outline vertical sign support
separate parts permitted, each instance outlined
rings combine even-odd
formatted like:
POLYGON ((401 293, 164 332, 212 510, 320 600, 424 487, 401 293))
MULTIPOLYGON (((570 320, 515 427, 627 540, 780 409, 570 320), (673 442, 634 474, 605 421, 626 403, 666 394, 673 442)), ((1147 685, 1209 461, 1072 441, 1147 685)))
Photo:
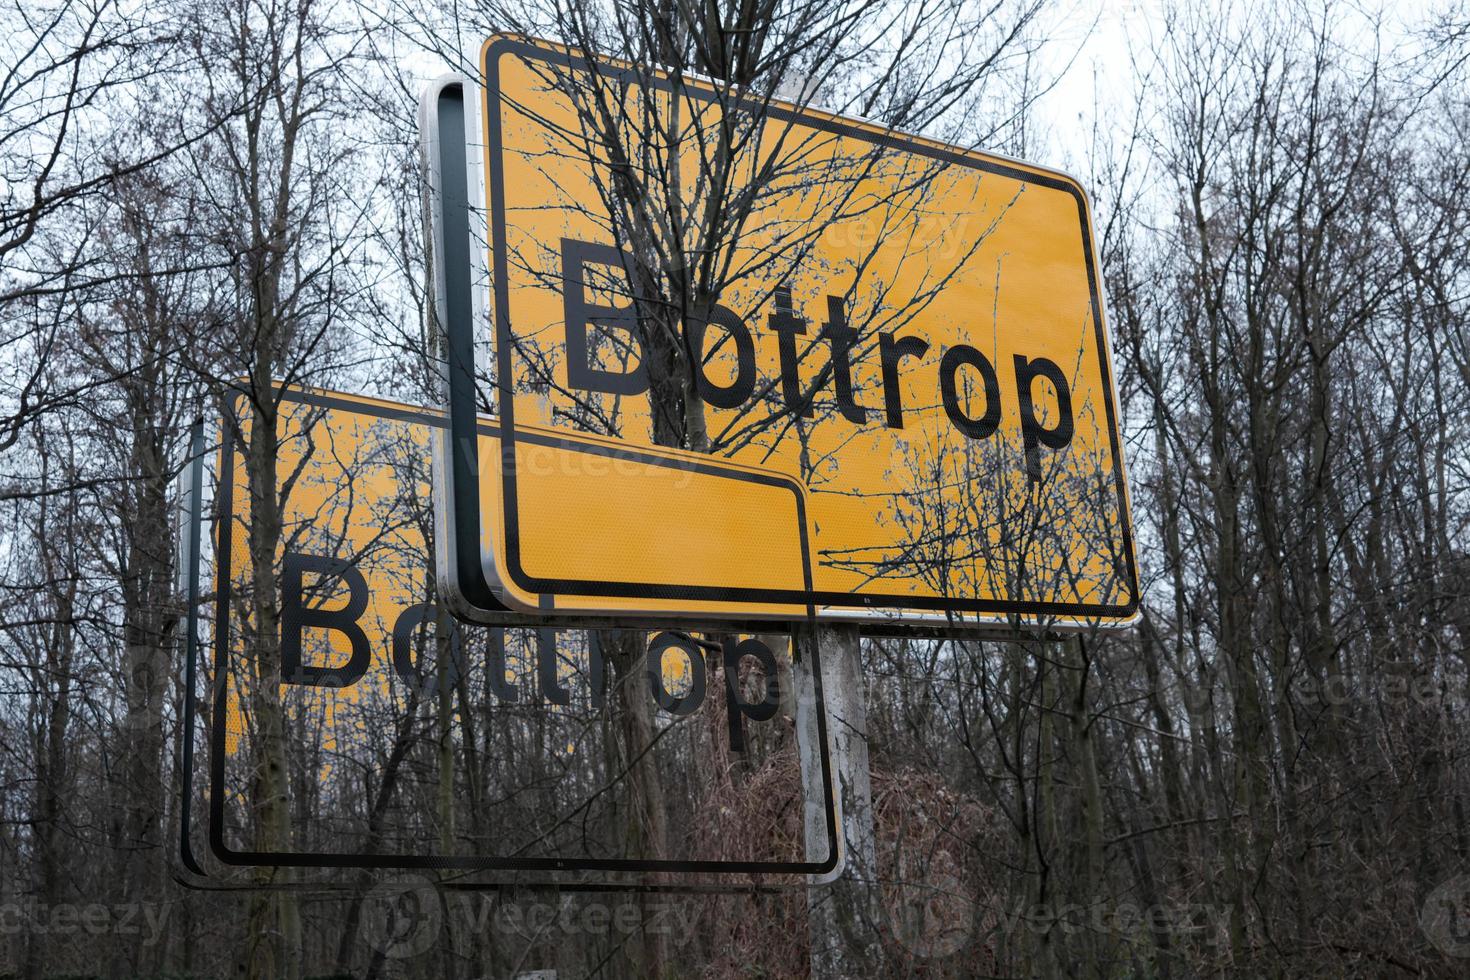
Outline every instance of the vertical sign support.
MULTIPOLYGON (((831 769, 839 815, 840 877, 808 887, 812 980, 835 980, 860 975, 880 963, 882 905, 879 891, 868 748, 868 729, 858 626, 842 624, 813 627, 810 636, 823 671, 822 696, 830 721, 831 769)), ((823 778, 818 754, 817 705, 811 658, 802 658, 793 665, 801 759, 806 839, 809 847, 817 847, 825 835, 823 778)))
MULTIPOLYGON (((181 579, 178 590, 185 599, 186 616, 184 637, 185 691, 194 693, 196 684, 196 650, 199 639, 199 625, 201 545, 200 539, 203 513, 205 445, 203 416, 193 423, 190 438, 190 462, 181 474, 182 484, 179 496, 185 507, 180 536, 179 568, 181 579)), ((188 836, 189 812, 194 795, 186 789, 182 794, 180 828, 180 860, 189 873, 204 875, 193 854, 188 836)), ((195 748, 191 716, 186 721, 183 745, 182 777, 185 782, 193 778, 195 748)))

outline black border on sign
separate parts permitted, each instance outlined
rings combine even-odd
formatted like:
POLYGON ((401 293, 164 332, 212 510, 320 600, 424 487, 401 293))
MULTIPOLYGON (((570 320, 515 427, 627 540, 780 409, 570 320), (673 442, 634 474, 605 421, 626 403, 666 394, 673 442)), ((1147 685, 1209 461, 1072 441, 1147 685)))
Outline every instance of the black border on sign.
MULTIPOLYGON (((191 452, 193 457, 189 464, 191 491, 186 503, 188 510, 186 534, 188 559, 186 592, 187 612, 185 617, 186 633, 184 643, 185 665, 185 709, 182 742, 182 795, 180 801, 180 842, 179 859, 183 869, 194 875, 205 878, 205 873, 194 856, 191 839, 192 809, 194 794, 194 773, 197 666, 200 644, 198 639, 204 484, 204 426, 201 419, 194 426, 191 436, 191 452)), ((193 886, 195 882, 184 880, 185 885, 193 886)))
MULTIPOLYGON (((521 560, 518 495, 514 461, 515 440, 526 436, 515 429, 513 392, 503 391, 499 407, 502 424, 502 504, 506 542, 506 573, 517 586, 533 594, 692 599, 737 602, 762 602, 859 608, 1034 615, 1071 615, 1128 618, 1140 607, 1131 519, 1124 479, 1110 360, 1096 272, 1091 228, 1084 196, 1071 181, 921 142, 896 133, 877 134, 846 121, 772 103, 761 107, 768 117, 787 122, 799 120, 812 128, 1066 192, 1077 202, 1104 397, 1128 577, 1128 602, 1111 604, 812 591, 810 566, 806 571, 807 591, 705 587, 538 578, 525 572, 521 560)), ((482 66, 485 80, 488 177, 494 288, 497 374, 500 379, 513 378, 503 167, 499 60, 508 53, 564 68, 585 70, 587 57, 545 47, 517 37, 500 37, 485 44, 482 66)), ((480 560, 479 485, 463 477, 478 472, 477 456, 471 456, 473 469, 455 465, 453 475, 457 515, 475 519, 457 521, 455 546, 463 580, 478 592, 487 591, 483 565, 472 579, 463 579, 471 555, 480 560)), ((472 363, 472 318, 450 316, 446 325, 453 360, 472 363)), ((449 372, 451 417, 474 405, 472 374, 462 366, 449 372)), ((623 65, 599 62, 598 71, 619 80, 672 89, 662 74, 650 79, 623 65)), ((691 88, 688 93, 715 98, 715 93, 691 88)))
MULTIPOLYGON (((818 645, 790 632, 793 657, 811 655, 827 837, 827 858, 817 862, 741 862, 617 859, 356 854, 349 852, 287 852, 234 850, 224 840, 224 789, 230 629, 235 498, 235 426, 224 427, 216 492, 216 575, 213 700, 209 736, 210 773, 208 839, 213 857, 230 866, 283 866, 341 868, 395 868, 496 871, 524 871, 765 875, 783 874, 824 875, 836 868, 839 858, 836 811, 818 645)), ((424 411, 356 401, 321 392, 283 390, 281 400, 344 410, 441 429, 447 424, 443 416, 424 411)), ((638 458, 657 464, 670 462, 659 457, 604 445, 544 437, 544 443, 616 458, 638 458)), ((190 811, 187 799, 193 773, 186 771, 183 777, 186 800, 181 812, 181 848, 189 869, 202 874, 189 849, 190 811)), ((192 759, 197 684, 188 684, 186 693, 184 738, 186 762, 192 759)), ((610 890, 660 888, 632 882, 553 882, 569 888, 603 888, 610 890)), ((188 643, 187 677, 195 677, 195 657, 201 644, 188 643)), ((479 428, 482 434, 504 434, 500 427, 481 420, 479 428)), ((713 459, 708 469, 719 475, 730 475, 713 459)), ((771 477, 770 482, 783 483, 785 478, 771 477)), ((576 628, 569 623, 554 628, 576 628)), ((195 462, 202 471, 202 456, 195 462)))

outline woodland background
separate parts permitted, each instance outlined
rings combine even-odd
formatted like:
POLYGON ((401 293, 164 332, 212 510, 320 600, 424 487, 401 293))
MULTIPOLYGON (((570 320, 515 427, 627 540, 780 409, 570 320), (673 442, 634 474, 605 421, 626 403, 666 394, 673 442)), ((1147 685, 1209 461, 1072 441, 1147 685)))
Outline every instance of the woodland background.
MULTIPOLYGON (((386 960, 359 936, 360 896, 310 902, 186 890, 173 881, 182 703, 178 488, 193 421, 241 395, 269 418, 271 378, 433 405, 437 373, 422 336, 426 305, 416 104, 422 84, 448 66, 469 68, 483 36, 507 27, 784 91, 902 128, 1070 169, 1093 194, 1121 400, 1145 607, 1137 629, 1052 643, 863 641, 882 894, 897 920, 863 923, 873 976, 1460 976, 1470 961, 1470 660, 1470 456, 1470 10, 1450 5, 1395 17, 1343 3, 1183 4, 1155 10, 1148 42, 1133 52, 1137 90, 1079 109, 1086 150, 1063 160, 1030 108, 1056 79, 1048 25, 1098 14, 1041 0, 691 3, 680 0, 430 6, 284 0, 10 2, 0 16, 0 827, 0 976, 505 976, 534 968, 618 976, 788 976, 810 969, 804 897, 682 898, 699 923, 676 943, 646 928, 521 936, 449 920, 431 951, 386 960), (927 904, 938 880, 941 930, 904 928, 903 909, 927 904), (823 74, 793 69, 813 48, 830 54, 823 74)), ((757 825, 766 802, 794 792, 779 739, 726 759, 692 797, 711 826, 757 825)), ((382 745, 439 814, 471 821, 469 797, 433 795, 450 708, 425 700, 382 745)), ((392 786, 372 779, 341 820, 364 826, 392 786)), ((269 472, 269 440, 256 441, 254 465, 269 472)))

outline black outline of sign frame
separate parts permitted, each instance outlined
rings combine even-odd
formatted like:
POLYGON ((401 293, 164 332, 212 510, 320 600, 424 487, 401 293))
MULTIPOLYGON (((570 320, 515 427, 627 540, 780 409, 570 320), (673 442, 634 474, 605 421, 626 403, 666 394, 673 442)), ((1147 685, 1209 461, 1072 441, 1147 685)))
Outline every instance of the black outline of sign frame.
MULTIPOLYGON (((521 566, 515 459, 514 395, 502 392, 499 408, 504 434, 501 442, 506 571, 515 584, 528 592, 549 595, 699 599, 728 602, 772 602, 829 606, 847 610, 876 609, 1033 616, 1064 615, 1128 618, 1137 613, 1140 599, 1132 526, 1115 405, 1115 383, 1096 272, 1092 234, 1085 197, 1073 182, 929 144, 896 133, 878 134, 837 119, 770 102, 762 108, 770 119, 797 121, 825 131, 1067 192, 1077 203, 1097 346, 1104 387, 1104 402, 1128 575, 1129 601, 1120 605, 950 597, 925 597, 764 589, 729 590, 708 586, 683 586, 671 597, 667 586, 638 583, 570 581, 529 576, 521 566)), ((452 479, 456 584, 465 601, 489 613, 505 608, 494 595, 480 549, 480 511, 478 447, 464 437, 458 422, 474 404, 473 377, 473 316, 453 315, 452 306, 463 300, 449 284, 446 271, 449 310, 445 322, 450 359, 447 398, 455 453, 448 477, 452 479)), ((484 45, 484 97, 494 289, 495 351, 498 378, 513 377, 511 330, 508 309, 508 265, 505 253, 505 197, 501 139, 500 103, 499 58, 507 53, 576 71, 587 63, 586 56, 547 48, 519 37, 497 37, 484 45)), ((662 74, 647 79, 630 67, 600 61, 598 71, 615 79, 671 88, 662 74)), ((899 621, 877 619, 871 624, 888 632, 903 624, 899 621)), ((936 623, 912 622, 915 632, 934 628, 936 623)), ((657 615, 684 619, 683 612, 660 611, 657 615)), ((1103 628, 1129 625, 1106 621, 1103 628)), ((446 220, 445 245, 452 236, 446 220)), ((822 621, 849 621, 840 615, 822 621)), ((446 212, 456 203, 445 199, 446 212)), ((454 186, 455 195, 468 193, 454 186)))
MULTIPOLYGON (((226 425, 219 456, 220 468, 215 490, 216 570, 213 701, 209 731, 209 804, 208 837, 212 856, 231 867, 280 866, 336 868, 401 868, 506 871, 604 872, 640 874, 663 873, 754 876, 791 874, 825 877, 839 867, 841 860, 820 656, 816 642, 803 643, 802 656, 811 655, 829 856, 821 862, 744 862, 614 859, 481 857, 465 856, 362 855, 339 852, 327 853, 239 851, 227 847, 223 836, 225 735, 227 715, 226 678, 220 665, 228 663, 234 509, 235 444, 226 425)), ((445 419, 427 411, 396 409, 319 392, 288 389, 282 393, 283 400, 351 411, 443 429, 445 419)), ((181 807, 181 861, 190 872, 205 875, 190 850, 192 771, 182 774, 185 799, 181 807)), ((187 685, 184 728, 185 764, 192 762, 197 682, 187 685)), ((572 889, 641 890, 665 888, 637 882, 551 882, 572 889)), ((195 661, 202 644, 192 637, 187 643, 186 678, 196 678, 195 661)), ((197 499, 191 517, 193 540, 198 542, 201 519, 197 499)), ((613 455, 621 450, 589 443, 575 448, 613 455)), ((485 434, 497 434, 498 427, 481 419, 478 429, 485 434)), ((800 637, 793 631, 791 641, 795 651, 800 637)), ((202 454, 194 463, 202 471, 202 454)), ((567 622, 557 628, 578 628, 567 622)), ((194 585, 198 567, 196 546, 194 585)))

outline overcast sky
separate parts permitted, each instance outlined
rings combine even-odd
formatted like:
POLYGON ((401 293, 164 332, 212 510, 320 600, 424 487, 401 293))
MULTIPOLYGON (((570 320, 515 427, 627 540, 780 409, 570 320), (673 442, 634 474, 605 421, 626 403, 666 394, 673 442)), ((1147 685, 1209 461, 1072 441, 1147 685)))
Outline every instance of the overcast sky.
MULTIPOLYGON (((1044 70, 1050 78, 1061 74, 1057 85, 1042 98, 1038 107, 1049 145, 1038 146, 1034 153, 1059 158, 1035 160, 1075 170, 1086 153, 1085 129, 1090 125, 1094 104, 1104 113, 1125 118, 1138 84, 1137 70, 1145 70, 1163 30, 1170 0, 1063 0, 1065 5, 1050 27, 1043 58, 1044 70)), ((1420 45, 1419 31, 1434 15, 1450 6, 1453 0, 1359 0, 1336 3, 1343 41, 1365 52, 1371 49, 1370 24, 1379 18, 1384 28, 1385 56, 1391 61, 1410 57, 1420 45)), ((1243 13, 1252 9, 1249 0, 1235 0, 1234 7, 1243 13)), ((1324 0, 1305 0, 1310 9, 1320 10, 1324 0)))

